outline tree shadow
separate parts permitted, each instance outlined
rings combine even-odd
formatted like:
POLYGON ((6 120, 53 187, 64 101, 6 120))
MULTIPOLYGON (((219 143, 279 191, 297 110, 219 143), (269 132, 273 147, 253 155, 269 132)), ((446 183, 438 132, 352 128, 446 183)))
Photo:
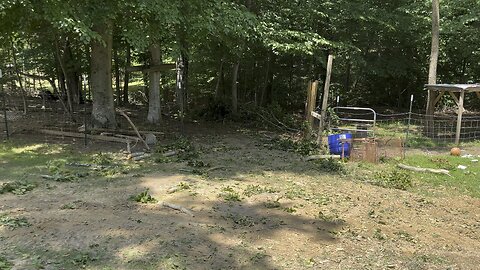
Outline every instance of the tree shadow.
MULTIPOLYGON (((336 243, 336 231, 347 225, 344 221, 317 218, 288 212, 281 209, 269 208, 262 202, 228 202, 220 198, 195 197, 188 193, 177 196, 173 202, 194 208, 195 218, 158 205, 140 205, 129 200, 129 196, 144 190, 145 186, 141 179, 134 179, 130 176, 124 179, 118 179, 107 182, 103 179, 90 179, 86 182, 58 183, 56 189, 32 191, 27 199, 9 194, 0 196, 0 203, 7 207, 1 210, 13 215, 25 216, 31 220, 32 227, 3 232, 5 245, 0 251, 12 259, 19 254, 25 254, 29 265, 37 264, 47 269, 71 269, 85 267, 107 269, 272 269, 283 268, 277 263, 285 258, 277 258, 294 246, 309 249, 308 245, 336 243), (282 249, 281 255, 275 255, 276 249, 282 249)), ((314 176, 319 174, 314 165, 306 163, 297 154, 269 148, 254 134, 244 134, 233 129, 217 134, 211 130, 204 133, 190 127, 190 139, 199 153, 198 159, 222 169, 206 172, 207 168, 201 169, 204 182, 211 185, 218 184, 227 179, 248 183, 248 175, 263 176, 267 172, 314 176)), ((146 164, 151 169, 165 171, 172 175, 190 176, 179 173, 178 168, 190 168, 186 162, 171 164, 146 164)), ((20 160, 27 157, 20 154, 4 157, 23 166, 20 160)), ((31 153, 33 160, 49 149, 40 147, 31 153)), ((76 155, 74 150, 67 153, 53 153, 49 157, 53 159, 69 155, 76 155)), ((27 140, 16 144, 23 147, 32 143, 27 140)), ((102 143, 91 143, 90 149, 94 150, 102 143)), ((86 150, 78 144, 79 152, 86 150)))
POLYGON ((2 197, 2 204, 10 206, 15 205, 24 209, 21 214, 31 221, 32 227, 2 232, 5 236, 4 247, 11 247, 26 258, 36 258, 36 263, 47 269, 94 267, 105 269, 163 269, 274 269, 279 268, 271 257, 271 251, 266 243, 274 240, 287 248, 294 242, 335 243, 334 232, 346 224, 342 221, 328 221, 304 217, 274 209, 267 209, 263 204, 235 203, 225 202, 220 199, 214 201, 193 199, 188 194, 175 199, 185 205, 192 203, 203 208, 194 211, 195 217, 190 216, 159 205, 143 205, 128 201, 128 194, 141 187, 137 184, 119 187, 115 192, 108 188, 98 191, 84 190, 93 194, 89 200, 75 192, 69 192, 73 187, 61 187, 56 191, 33 195, 31 201, 23 201, 20 197, 10 196, 2 197), (60 206, 59 202, 71 201, 82 197, 72 209, 60 206), (53 198, 49 196, 60 191, 70 194, 53 198), (36 206, 42 207, 36 211, 30 212, 36 206), (288 242, 282 243, 282 237, 288 242))

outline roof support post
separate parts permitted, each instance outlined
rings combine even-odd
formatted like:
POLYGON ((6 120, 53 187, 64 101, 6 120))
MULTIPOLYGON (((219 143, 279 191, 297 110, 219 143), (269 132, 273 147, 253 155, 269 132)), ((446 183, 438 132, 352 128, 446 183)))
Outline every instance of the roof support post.
POLYGON ((456 137, 455 143, 458 145, 460 144, 461 131, 462 125, 462 120, 464 109, 464 101, 465 91, 461 91, 463 92, 460 92, 460 96, 458 106, 459 107, 458 112, 457 124, 456 137))

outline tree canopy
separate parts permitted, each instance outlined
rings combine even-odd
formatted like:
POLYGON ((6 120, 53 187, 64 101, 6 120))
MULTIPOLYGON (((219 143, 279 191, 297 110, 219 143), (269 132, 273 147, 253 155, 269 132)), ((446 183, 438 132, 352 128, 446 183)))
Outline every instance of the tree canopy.
MULTIPOLYGON (((82 100, 81 78, 88 77, 94 80, 96 54, 95 43, 108 49, 110 37, 116 65, 111 68, 105 63, 96 63, 117 71, 99 75, 106 81, 128 72, 129 65, 153 66, 149 49, 152 45, 159 46, 162 63, 183 62, 185 83, 183 91, 190 111, 219 102, 229 105, 233 93, 240 104, 254 104, 258 106, 278 105, 286 110, 302 109, 305 96, 305 87, 309 79, 323 79, 328 54, 336 55, 333 77, 332 91, 349 105, 390 106, 405 106, 411 93, 417 95, 421 107, 425 96, 422 85, 426 84, 431 36, 431 1, 328 0, 144 0, 122 1, 118 0, 96 1, 50 0, 46 1, 24 0, 6 0, 0 3, 0 66, 12 65, 15 57, 23 73, 48 79, 68 101, 66 106, 74 109, 74 103, 82 100), (128 59, 131 53, 133 64, 128 59)), ((480 75, 480 37, 477 33, 480 27, 480 0, 442 0, 440 4, 441 34, 438 81, 446 83, 477 82, 480 75)), ((179 92, 175 92, 174 77, 163 74, 161 82, 162 104, 180 99, 179 92)), ((103 89, 93 90, 93 102, 102 93, 112 84, 92 84, 103 89)), ((107 93, 117 100, 127 102, 118 89, 107 93)), ((112 55, 101 61, 112 62, 112 55)), ((145 86, 150 78, 144 75, 145 86)))

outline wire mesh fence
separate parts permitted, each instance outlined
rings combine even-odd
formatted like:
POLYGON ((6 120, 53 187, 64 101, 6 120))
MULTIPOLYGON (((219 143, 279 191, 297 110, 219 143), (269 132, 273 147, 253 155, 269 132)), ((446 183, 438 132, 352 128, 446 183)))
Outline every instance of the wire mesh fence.
MULTIPOLYGON (((337 115, 330 115, 330 124, 333 130, 344 130, 353 131, 359 137, 366 137, 362 132, 355 132, 355 130, 370 130, 368 136, 379 138, 402 138, 405 142, 405 146, 415 146, 420 144, 427 147, 455 143, 457 128, 457 116, 453 114, 444 114, 428 115, 408 112, 404 113, 386 114, 376 113, 376 121, 373 127, 365 127, 365 124, 360 121, 356 122, 351 120, 373 119, 373 113, 337 112, 337 115)), ((480 115, 471 114, 463 117, 461 125, 460 138, 460 142, 470 142, 480 140, 480 115)))

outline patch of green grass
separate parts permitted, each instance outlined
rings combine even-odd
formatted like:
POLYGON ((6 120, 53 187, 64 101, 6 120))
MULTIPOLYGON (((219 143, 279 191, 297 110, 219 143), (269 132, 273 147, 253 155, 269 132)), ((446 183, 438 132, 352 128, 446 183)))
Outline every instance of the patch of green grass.
POLYGON ((416 181, 416 183, 433 186, 441 186, 450 188, 454 188, 458 191, 475 197, 480 197, 480 185, 478 180, 480 177, 480 162, 473 162, 468 158, 457 157, 446 154, 432 157, 433 156, 419 155, 408 156, 403 162, 408 165, 417 167, 439 169, 446 169, 450 171, 450 176, 441 174, 425 173, 413 173, 412 175, 416 181), (459 164, 468 167, 464 170, 458 169, 459 164))
POLYGON ((398 232, 394 232, 395 235, 401 239, 406 241, 408 242, 415 243, 417 242, 413 236, 409 233, 404 231, 400 231, 398 232))
POLYGON ((71 203, 68 203, 61 206, 60 209, 64 210, 68 209, 66 210, 71 210, 78 209, 83 203, 83 201, 79 200, 75 201, 71 203))
POLYGON ((243 227, 251 227, 255 226, 255 220, 253 219, 254 218, 249 216, 235 215, 232 214, 228 216, 234 223, 243 227))
POLYGON ((307 201, 309 201, 316 204, 320 206, 324 206, 329 204, 331 200, 330 198, 324 195, 319 194, 315 194, 311 197, 305 197, 304 199, 307 201))
POLYGON ((337 214, 326 214, 321 211, 319 211, 316 217, 316 219, 326 222, 333 223, 340 223, 345 221, 341 219, 340 219, 337 214))
POLYGON ((284 211, 288 213, 293 213, 297 212, 297 209, 294 207, 285 207, 287 208, 283 208, 283 212, 284 211))
POLYGON ((178 185, 179 191, 183 190, 187 190, 192 188, 191 187, 188 183, 182 182, 181 181, 178 185))
POLYGON ((189 160, 187 163, 188 166, 195 168, 207 168, 211 167, 210 163, 206 163, 200 160, 189 160))
POLYGON ((91 163, 102 166, 110 166, 114 164, 114 159, 112 155, 108 153, 98 153, 91 156, 91 163))
POLYGON ((13 218, 6 215, 2 215, 4 216, 0 216, 0 225, 3 226, 4 226, 12 230, 23 227, 27 227, 31 226, 31 225, 25 217, 19 217, 13 218))
POLYGON ((289 187, 287 191, 285 193, 285 197, 288 199, 292 200, 296 198, 304 198, 308 195, 304 188, 294 184, 293 186, 289 187))
POLYGON ((13 265, 13 263, 8 260, 4 257, 0 256, 0 270, 8 270, 12 269, 13 265))
POLYGON ((16 180, 21 179, 26 175, 43 173, 45 169, 45 165, 48 160, 55 159, 66 155, 67 151, 63 146, 55 145, 13 142, 9 142, 7 143, 0 144, 0 179, 9 179, 16 180))
POLYGON ((381 241, 386 240, 386 236, 382 233, 381 229, 378 229, 378 228, 374 231, 373 238, 381 241))
POLYGON ((145 204, 151 203, 153 204, 158 202, 158 200, 153 197, 149 194, 149 189, 148 189, 136 195, 130 197, 133 201, 145 204))
POLYGON ((71 255, 71 260, 72 264, 76 266, 80 266, 84 268, 87 265, 99 260, 99 257, 96 255, 92 253, 88 252, 78 252, 76 253, 71 255))
POLYGON ((221 197, 224 200, 230 202, 241 202, 242 200, 239 193, 229 186, 222 188, 222 192, 217 196, 221 197))
POLYGON ((277 200, 273 201, 268 201, 264 203, 264 206, 267 208, 280 208, 281 206, 280 202, 277 200))
POLYGON ((254 195, 257 195, 265 193, 277 193, 278 191, 273 188, 269 187, 262 187, 259 185, 248 185, 244 191, 243 192, 244 195, 248 197, 250 197, 254 195))

